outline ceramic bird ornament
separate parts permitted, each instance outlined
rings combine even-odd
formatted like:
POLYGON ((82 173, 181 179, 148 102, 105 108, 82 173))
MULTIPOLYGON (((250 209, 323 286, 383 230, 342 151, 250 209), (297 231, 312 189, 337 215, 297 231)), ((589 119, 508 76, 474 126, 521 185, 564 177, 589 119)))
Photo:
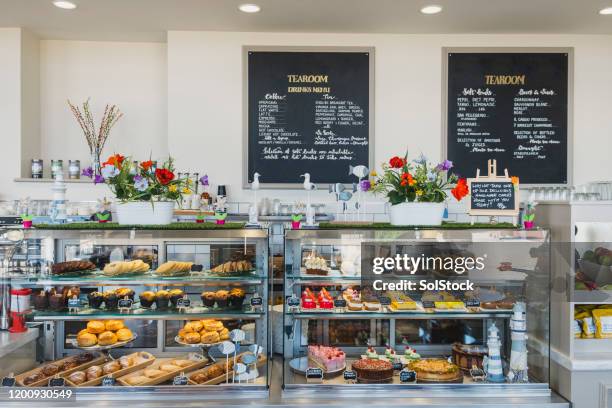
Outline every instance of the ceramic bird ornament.
POLYGON ((255 190, 255 191, 260 189, 260 183, 259 178, 261 175, 257 172, 256 171, 253 175, 253 181, 251 184, 251 190, 255 190))
POLYGON ((312 191, 316 189, 316 185, 310 181, 310 175, 309 173, 305 173, 305 174, 300 175, 300 177, 304 177, 304 180, 303 185, 305 190, 308 191, 312 191))

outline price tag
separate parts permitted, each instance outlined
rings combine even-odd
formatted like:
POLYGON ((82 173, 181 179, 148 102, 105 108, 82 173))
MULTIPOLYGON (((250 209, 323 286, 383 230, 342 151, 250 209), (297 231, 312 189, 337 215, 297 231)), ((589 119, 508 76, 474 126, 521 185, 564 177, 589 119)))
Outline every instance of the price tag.
POLYGON ((12 376, 8 376, 10 377, 4 377, 2 380, 2 387, 11 387, 15 386, 16 383, 16 379, 12 376))
POLYGON ((422 301, 422 304, 423 308, 433 308, 435 307, 435 303, 432 301, 422 301))
POLYGON ((173 385, 177 386, 178 385, 187 385, 188 383, 188 379, 184 374, 180 374, 182 375, 175 376, 173 380, 173 385))
POLYGON ((393 363, 393 370, 396 371, 401 371, 403 368, 403 364, 400 362, 397 362, 393 363))
POLYGON ((191 302, 189 298, 181 298, 177 300, 177 308, 189 308, 191 304, 191 302))
POLYGON ((76 309, 80 308, 81 304, 80 299, 75 297, 74 298, 68 299, 68 307, 72 309, 72 308, 76 309))
POLYGON ((123 298, 125 299, 119 299, 118 302, 118 308, 121 309, 126 309, 128 310, 132 308, 133 303, 132 299, 128 298, 123 298))
POLYGON ((477 299, 466 299, 465 301, 466 307, 480 307, 480 301, 477 299))
POLYGON ((402 370, 400 373, 400 382, 403 383, 411 383, 416 381, 416 372, 414 371, 406 370, 402 370))
POLYGON ((287 306, 290 307, 299 307, 300 305, 300 299, 296 297, 292 296, 287 296, 286 301, 287 306))
POLYGON ((357 379, 357 375, 355 371, 350 370, 346 370, 343 374, 345 382, 346 381, 356 381, 357 379))
POLYGON ((389 297, 385 296, 381 296, 379 299, 381 306, 389 306, 391 303, 391 299, 389 297))
POLYGON ((252 297, 250 301, 251 306, 254 307, 261 307, 263 304, 263 298, 261 297, 252 297))
POLYGON ((110 375, 103 378, 102 383, 101 385, 104 387, 110 387, 115 385, 115 379, 111 376, 110 375))
POLYGON ((334 300, 334 307, 337 308, 343 308, 347 306, 347 303, 345 299, 338 299, 334 300))
POLYGON ((321 383, 323 379, 323 370, 320 368, 308 368, 306 371, 306 378, 308 383, 321 383))
POLYGON ((63 378, 58 377, 56 378, 51 378, 48 383, 48 386, 51 387, 64 387, 65 385, 65 379, 63 378))

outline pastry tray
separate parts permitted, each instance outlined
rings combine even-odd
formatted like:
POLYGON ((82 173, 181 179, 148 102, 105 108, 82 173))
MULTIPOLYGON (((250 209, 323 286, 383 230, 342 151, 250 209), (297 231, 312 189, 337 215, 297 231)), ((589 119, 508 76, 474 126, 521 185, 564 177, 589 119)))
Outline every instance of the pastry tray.
POLYGON ((128 357, 132 357, 141 359, 141 361, 127 368, 121 369, 110 374, 102 375, 95 379, 84 382, 80 384, 75 384, 69 380, 67 375, 61 375, 65 378, 67 385, 74 387, 80 387, 97 386, 102 384, 104 378, 110 376, 113 378, 117 378, 147 367, 155 362, 156 357, 151 354, 147 352, 138 352, 127 355, 128 357))
POLYGON ((179 370, 168 372, 158 377, 152 378, 145 382, 137 385, 131 385, 126 380, 132 376, 143 375, 144 369, 137 370, 121 377, 117 378, 117 383, 127 387, 142 386, 148 386, 157 385, 171 380, 176 376, 184 372, 189 372, 203 367, 208 364, 209 360, 205 358, 200 359, 196 359, 191 354, 182 357, 157 359, 154 363, 149 366, 149 368, 159 369, 162 364, 169 363, 174 360, 179 359, 185 359, 192 360, 194 364, 184 367, 179 370))
MULTIPOLYGON (((93 365, 97 365, 106 361, 106 357, 99 353, 93 358, 93 360, 65 371, 58 372, 57 374, 63 377, 70 374, 75 371, 83 370, 93 365)), ((66 357, 62 359, 51 362, 46 363, 36 368, 15 376, 16 383, 21 386, 26 386, 23 382, 26 377, 34 373, 39 371, 48 365, 53 364, 60 364, 65 361, 73 358, 74 356, 70 357, 66 357)), ((34 387, 47 386, 49 379, 54 378, 55 374, 44 378, 40 380, 27 385, 27 387, 34 387)))
MULTIPOLYGON (((201 372, 205 371, 210 367, 208 367, 192 372, 188 377, 189 381, 188 384, 191 385, 201 386, 204 385, 215 385, 220 384, 226 381, 226 375, 224 374, 215 378, 206 381, 202 383, 197 383, 191 380, 191 377, 201 372)), ((266 358, 263 354, 258 356, 256 367, 262 366, 266 362, 266 358)), ((216 365, 226 367, 226 360, 220 360, 213 365, 216 365)), ((233 377, 233 369, 228 372, 227 378, 230 379, 233 377)), ((239 356, 243 355, 247 353, 242 353, 237 355, 239 356)), ((231 358, 233 362, 233 355, 230 355, 230 360, 231 358)))
POLYGON ((321 366, 314 361, 309 359, 306 355, 305 357, 294 358, 289 362, 289 366, 291 370, 299 374, 304 375, 306 374, 306 370, 314 365, 317 368, 321 368, 325 377, 333 377, 340 374, 346 370, 346 361, 345 366, 340 369, 332 371, 327 371, 321 366))
POLYGON ((213 347, 220 344, 225 340, 213 343, 187 343, 179 339, 179 336, 176 336, 174 339, 176 343, 186 347, 213 347))
POLYGON ((111 345, 107 345, 103 346, 97 345, 85 347, 79 346, 76 338, 67 339, 66 342, 70 344, 76 348, 88 351, 98 351, 107 350, 115 348, 122 347, 134 341, 138 337, 136 333, 133 333, 133 337, 131 339, 124 341, 119 341, 111 345))

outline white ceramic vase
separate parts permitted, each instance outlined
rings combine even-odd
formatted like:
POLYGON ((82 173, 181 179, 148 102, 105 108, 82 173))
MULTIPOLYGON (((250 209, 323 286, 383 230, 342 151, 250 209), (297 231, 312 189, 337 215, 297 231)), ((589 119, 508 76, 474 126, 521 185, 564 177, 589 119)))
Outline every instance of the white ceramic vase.
POLYGON ((135 201, 137 202, 116 203, 117 223, 125 225, 139 224, 144 225, 162 225, 171 224, 173 217, 173 211, 175 203, 166 201, 152 203, 148 201, 135 201))
POLYGON ((406 202, 390 206, 389 212, 390 216, 390 224, 398 226, 437 226, 442 225, 445 203, 416 202, 406 202))

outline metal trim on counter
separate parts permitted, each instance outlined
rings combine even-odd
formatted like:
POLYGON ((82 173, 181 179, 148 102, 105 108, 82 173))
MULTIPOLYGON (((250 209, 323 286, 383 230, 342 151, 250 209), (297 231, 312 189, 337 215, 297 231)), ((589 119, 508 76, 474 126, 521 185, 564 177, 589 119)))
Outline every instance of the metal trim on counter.
POLYGON ((303 313, 288 313, 288 315, 296 319, 320 319, 324 320, 331 319, 472 319, 495 318, 510 318, 512 315, 512 311, 504 311, 500 312, 489 312, 485 313, 479 312, 470 313, 438 312, 432 313, 410 312, 389 312, 385 313, 377 312, 325 312, 303 313))
POLYGON ((55 315, 40 313, 34 314, 33 321, 81 321, 95 319, 106 319, 137 320, 147 319, 148 320, 181 320, 208 319, 213 318, 217 320, 238 319, 258 319, 266 315, 262 312, 244 312, 224 313, 219 312, 215 313, 156 313, 146 314, 130 313, 98 314, 59 314, 55 315))
POLYGON ((31 342, 36 341, 39 335, 39 328, 28 328, 26 332, 18 333, 11 333, 7 331, 0 331, 0 358, 5 356, 31 342))
POLYGON ((268 233, 267 229, 255 228, 244 228, 242 229, 174 229, 69 229, 34 229, 26 230, 26 238, 31 239, 36 238, 40 239, 52 237, 54 239, 75 239, 79 240, 96 238, 97 239, 119 239, 128 240, 136 238, 157 239, 169 239, 182 241, 196 239, 221 239, 238 240, 248 238, 268 238, 268 233))

